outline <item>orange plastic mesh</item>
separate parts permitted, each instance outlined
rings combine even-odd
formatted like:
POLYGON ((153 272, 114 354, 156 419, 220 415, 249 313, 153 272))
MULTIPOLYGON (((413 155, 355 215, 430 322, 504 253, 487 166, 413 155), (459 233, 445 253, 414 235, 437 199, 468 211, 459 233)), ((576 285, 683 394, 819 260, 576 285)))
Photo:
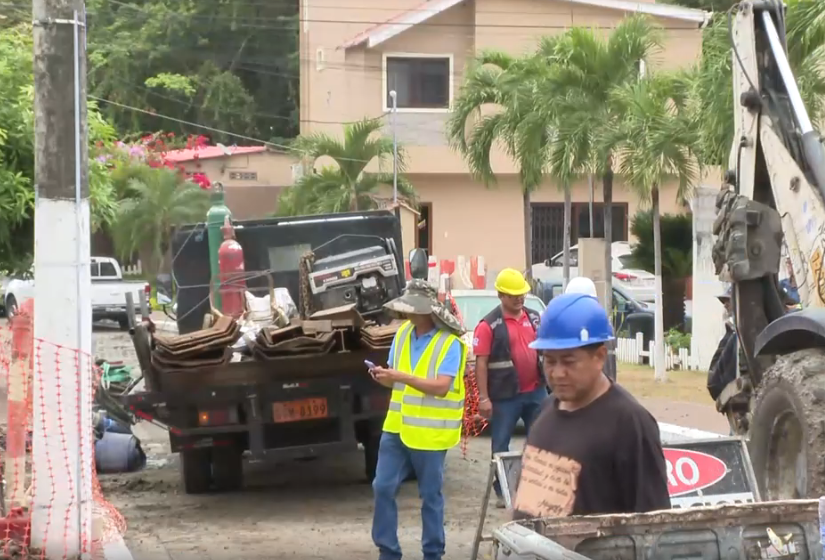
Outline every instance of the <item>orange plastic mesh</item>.
MULTIPOLYGON (((67 404, 77 408, 80 395, 81 366, 91 368, 91 387, 97 388, 101 372, 94 364, 93 358, 78 351, 33 337, 33 301, 24 303, 8 325, 0 325, 0 403, 6 401, 5 418, 0 408, 0 470, 3 476, 5 517, 0 518, 0 558, 46 558, 46 552, 31 546, 31 526, 29 515, 34 496, 52 496, 45 501, 51 505, 57 501, 59 489, 68 489, 70 502, 79 494, 79 481, 74 479, 78 466, 68 451, 68 439, 73 429, 63 421, 67 404), (44 459, 36 464, 32 459, 34 422, 47 427, 44 459), (47 386, 42 380, 72 375, 77 381, 74 394, 66 394, 60 385, 47 386), (42 404, 47 393, 58 406, 34 408, 34 396, 37 391, 42 404), (47 486, 45 491, 34 484, 47 486), (36 373, 35 364, 42 370, 36 373)), ((64 544, 63 558, 73 557, 79 547, 80 554, 102 559, 103 546, 122 536, 126 528, 125 518, 103 496, 96 472, 94 454, 84 450, 81 445, 80 468, 91 472, 91 488, 93 499, 94 530, 91 535, 81 535, 79 544, 68 507, 56 505, 53 512, 49 506, 42 530, 43 541, 54 542, 54 531, 63 532, 64 544), (69 543, 70 533, 75 533, 74 541, 69 543)), ((48 560, 55 560, 56 556, 52 550, 48 560)))

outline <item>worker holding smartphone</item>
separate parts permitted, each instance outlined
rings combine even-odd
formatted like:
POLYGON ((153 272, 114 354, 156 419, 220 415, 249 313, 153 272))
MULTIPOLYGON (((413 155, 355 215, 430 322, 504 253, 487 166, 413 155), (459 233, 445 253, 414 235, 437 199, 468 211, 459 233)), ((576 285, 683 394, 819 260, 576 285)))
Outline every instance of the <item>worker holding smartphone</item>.
POLYGON ((422 550, 424 560, 441 560, 445 552, 443 480, 446 452, 460 441, 465 399, 464 372, 467 350, 459 336, 464 333, 460 323, 438 300, 435 289, 424 280, 412 279, 402 296, 384 305, 390 312, 405 319, 395 336, 389 354, 389 367, 378 366, 370 362, 365 362, 373 378, 384 386, 392 388, 392 395, 380 442, 376 472, 373 484, 375 503, 372 537, 379 550, 379 560, 401 560, 402 554, 397 534, 398 516, 396 497, 401 484, 411 472, 415 472, 422 501, 422 550))

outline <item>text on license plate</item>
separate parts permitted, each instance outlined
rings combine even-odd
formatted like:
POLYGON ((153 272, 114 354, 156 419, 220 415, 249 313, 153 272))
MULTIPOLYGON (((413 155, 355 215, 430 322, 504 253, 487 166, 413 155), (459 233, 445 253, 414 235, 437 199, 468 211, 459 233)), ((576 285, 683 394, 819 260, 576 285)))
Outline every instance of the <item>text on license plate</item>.
POLYGON ((276 423, 282 423, 309 420, 329 417, 329 412, 326 398, 310 398, 308 399, 273 403, 273 421, 276 423))

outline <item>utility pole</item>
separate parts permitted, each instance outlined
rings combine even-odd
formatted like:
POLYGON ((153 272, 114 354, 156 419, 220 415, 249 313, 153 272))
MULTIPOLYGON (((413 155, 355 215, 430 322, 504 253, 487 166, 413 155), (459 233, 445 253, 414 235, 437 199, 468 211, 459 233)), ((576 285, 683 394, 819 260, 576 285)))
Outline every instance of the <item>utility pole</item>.
POLYGON ((90 222, 86 99, 85 12, 83 0, 33 0, 34 71, 35 91, 35 308, 34 317, 35 351, 33 430, 34 493, 32 507, 32 545, 44 549, 47 558, 90 556, 92 539, 92 474, 94 466, 92 420, 92 372, 91 343, 90 222))
POLYGON ((395 90, 390 91, 390 95, 392 102, 392 123, 393 145, 393 203, 397 209, 398 197, 397 183, 398 175, 398 162, 397 139, 397 94, 395 90))

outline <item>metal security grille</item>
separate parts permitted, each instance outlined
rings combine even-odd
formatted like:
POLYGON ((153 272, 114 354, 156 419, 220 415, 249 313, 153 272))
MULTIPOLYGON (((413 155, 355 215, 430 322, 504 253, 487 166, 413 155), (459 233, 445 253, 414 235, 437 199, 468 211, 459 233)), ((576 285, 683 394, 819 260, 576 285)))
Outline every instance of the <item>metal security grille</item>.
MULTIPOLYGON (((533 263, 540 263, 547 259, 551 258, 563 250, 563 223, 564 213, 562 203, 533 203, 532 208, 532 221, 533 243, 532 255, 533 263)), ((587 203, 572 203, 571 245, 575 245, 580 237, 589 237, 590 233, 589 221, 589 209, 587 203)), ((628 241, 628 207, 626 203, 617 203, 613 205, 612 228, 612 241, 628 241)), ((604 237, 604 221, 603 204, 597 203, 594 207, 594 236, 600 238, 604 237)))
POLYGON ((561 251, 563 247, 563 235, 564 213, 562 204, 534 203, 532 207, 532 235, 533 239, 532 256, 533 263, 540 263, 561 251))

